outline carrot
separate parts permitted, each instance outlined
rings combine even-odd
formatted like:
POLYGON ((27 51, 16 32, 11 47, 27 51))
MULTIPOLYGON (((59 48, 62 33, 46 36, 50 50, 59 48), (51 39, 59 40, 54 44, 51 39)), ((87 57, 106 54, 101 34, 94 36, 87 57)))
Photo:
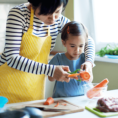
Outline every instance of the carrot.
POLYGON ((53 107, 57 107, 59 104, 59 102, 57 102, 57 104, 53 107))
POLYGON ((103 87, 105 87, 108 83, 109 82, 107 78, 105 79, 91 89, 87 92, 87 97, 91 99, 92 98, 98 95, 102 88, 103 87))
POLYGON ((52 97, 48 97, 46 101, 45 100, 44 105, 49 105, 53 103, 54 103, 54 99, 52 97))
POLYGON ((106 86, 108 84, 109 80, 107 78, 105 79, 95 86, 95 88, 102 87, 106 86))
POLYGON ((68 75, 68 77, 78 77, 76 76, 81 74, 79 73, 76 73, 68 75))
POLYGON ((83 79, 84 80, 89 80, 90 78, 90 74, 88 72, 84 71, 80 73, 80 75, 83 79))
POLYGON ((77 75, 80 75, 83 79, 83 80, 87 81, 85 80, 89 80, 90 76, 90 74, 88 72, 84 71, 80 73, 76 73, 68 75, 68 77, 77 77, 77 75))

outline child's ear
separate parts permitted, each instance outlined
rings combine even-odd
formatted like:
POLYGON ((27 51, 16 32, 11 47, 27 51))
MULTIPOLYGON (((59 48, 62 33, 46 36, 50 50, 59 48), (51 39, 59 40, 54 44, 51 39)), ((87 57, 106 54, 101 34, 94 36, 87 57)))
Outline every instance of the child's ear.
POLYGON ((64 47, 66 43, 64 40, 61 40, 63 45, 64 47))

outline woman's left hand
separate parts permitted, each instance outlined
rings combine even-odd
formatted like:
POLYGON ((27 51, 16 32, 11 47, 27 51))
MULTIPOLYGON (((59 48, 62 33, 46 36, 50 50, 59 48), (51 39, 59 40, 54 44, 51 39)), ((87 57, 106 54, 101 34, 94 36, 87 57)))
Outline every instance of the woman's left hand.
MULTIPOLYGON (((85 62, 81 65, 81 69, 80 72, 84 71, 83 70, 87 71, 90 75, 90 77, 89 81, 86 82, 92 82, 93 80, 92 65, 92 63, 90 62, 85 62)), ((82 80, 81 76, 80 79, 82 80)))

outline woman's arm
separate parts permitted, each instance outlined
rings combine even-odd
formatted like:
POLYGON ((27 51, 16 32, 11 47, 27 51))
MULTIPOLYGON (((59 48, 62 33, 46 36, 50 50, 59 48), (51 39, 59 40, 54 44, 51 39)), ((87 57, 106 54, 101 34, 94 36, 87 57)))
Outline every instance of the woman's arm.
POLYGON ((92 64, 92 68, 94 64, 95 52, 95 45, 93 40, 89 35, 88 40, 88 41, 85 45, 85 62, 90 62, 92 64))
POLYGON ((89 82, 92 82, 93 81, 93 77, 92 68, 94 67, 94 63, 95 51, 95 45, 93 40, 90 36, 88 40, 88 41, 85 46, 85 64, 84 62, 81 66, 81 69, 86 71, 90 73, 91 78, 90 78, 89 82))
POLYGON ((23 33, 23 29, 25 25, 26 20, 24 14, 22 10, 17 8, 14 8, 10 10, 7 21, 6 29, 6 33, 5 48, 3 53, 0 59, 0 65, 4 64, 6 61, 8 65, 9 66, 18 70, 30 73, 37 74, 44 74, 49 76, 53 76, 55 67, 54 65, 44 64, 36 62, 24 57, 19 54, 20 53, 20 49, 23 33))

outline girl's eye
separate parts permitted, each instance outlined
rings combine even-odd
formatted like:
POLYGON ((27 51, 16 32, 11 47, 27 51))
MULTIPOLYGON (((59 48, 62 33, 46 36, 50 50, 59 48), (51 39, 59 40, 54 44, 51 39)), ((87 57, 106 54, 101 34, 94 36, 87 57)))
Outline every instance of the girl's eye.
POLYGON ((84 46, 79 46, 82 47, 84 46))
POLYGON ((72 46, 70 47, 74 47, 76 46, 72 46))

